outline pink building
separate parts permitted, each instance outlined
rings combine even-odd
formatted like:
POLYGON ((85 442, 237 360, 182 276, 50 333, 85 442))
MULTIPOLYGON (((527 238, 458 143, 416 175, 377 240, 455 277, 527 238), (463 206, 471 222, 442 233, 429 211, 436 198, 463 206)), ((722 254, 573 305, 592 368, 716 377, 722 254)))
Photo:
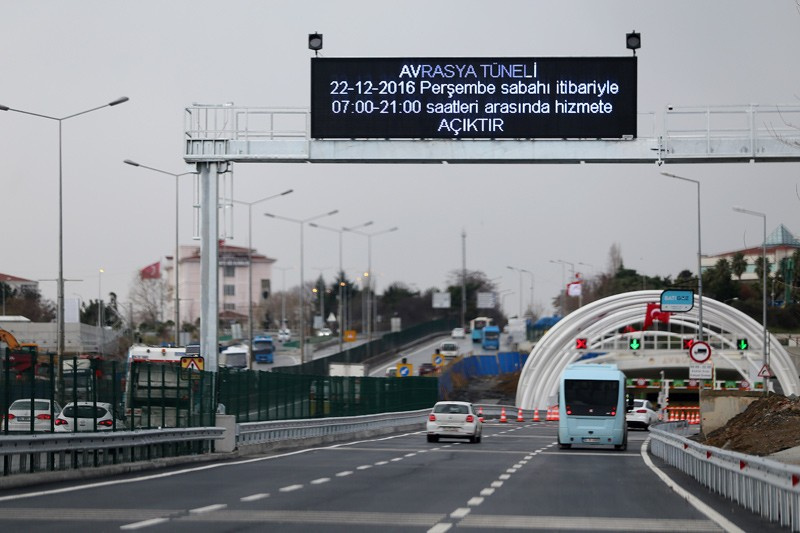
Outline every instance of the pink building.
MULTIPOLYGON (((219 282, 219 315, 246 325, 248 317, 248 304, 252 301, 254 312, 254 327, 259 327, 259 316, 263 317, 263 312, 259 312, 266 302, 266 297, 271 291, 272 265, 276 260, 255 252, 249 257, 247 248, 220 243, 218 276, 219 282), (252 259, 252 293, 248 296, 250 264, 252 259)), ((180 322, 194 324, 200 316, 201 287, 200 282, 200 246, 179 246, 179 276, 180 322)), ((167 280, 172 290, 175 286, 174 267, 168 262, 165 266, 167 280)), ((169 306, 169 313, 164 316, 174 316, 174 299, 169 306)))

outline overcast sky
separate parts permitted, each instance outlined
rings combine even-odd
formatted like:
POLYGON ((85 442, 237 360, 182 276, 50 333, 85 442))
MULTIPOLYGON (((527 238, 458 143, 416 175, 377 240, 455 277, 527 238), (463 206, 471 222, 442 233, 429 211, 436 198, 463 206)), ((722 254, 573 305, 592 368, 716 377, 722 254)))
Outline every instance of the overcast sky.
MULTIPOLYGON (((261 107, 309 107, 310 94, 308 33, 324 33, 324 57, 506 57, 627 56, 625 33, 641 31, 642 46, 638 53, 638 112, 655 114, 655 130, 640 129, 640 136, 659 134, 665 106, 800 104, 800 14, 794 0, 760 2, 737 0, 649 2, 633 1, 329 1, 61 1, 4 2, 0 25, 0 105, 61 118, 128 95, 130 102, 63 121, 64 235, 64 277, 68 280, 64 296, 94 299, 113 290, 124 303, 138 270, 173 253, 175 236, 175 179, 121 163, 125 158, 175 173, 193 170, 183 162, 183 110, 194 102, 261 107)), ((419 289, 445 288, 450 272, 461 267, 461 231, 466 231, 467 267, 497 279, 507 312, 517 313, 519 277, 507 264, 534 272, 536 308, 552 314, 551 299, 562 289, 562 266, 550 260, 569 261, 588 276, 607 269, 609 247, 618 242, 626 265, 648 275, 674 276, 682 269, 696 270, 696 198, 694 185, 659 176, 661 169, 702 181, 702 252, 710 254, 761 244, 762 220, 731 211, 734 204, 766 213, 768 233, 781 223, 800 235, 799 163, 762 164, 646 165, 347 165, 237 164, 234 169, 234 197, 249 202, 293 187, 294 194, 254 207, 252 242, 256 250, 278 260, 289 288, 299 282, 299 230, 297 225, 263 217, 263 211, 301 219, 338 208, 340 214, 318 222, 339 227, 374 221, 374 232, 396 226, 400 230, 373 238, 372 264, 380 289, 399 280, 419 289)), ((9 112, 0 114, 0 152, 2 183, 0 272, 34 280, 54 280, 58 274, 58 122, 9 112)), ((330 283, 339 261, 336 234, 307 228, 305 236, 306 278, 323 274, 330 283)), ((366 238, 344 235, 344 266, 352 278, 367 267, 366 238)), ((180 189, 180 242, 192 244, 192 179, 184 177, 180 189)), ((235 213, 233 245, 248 246, 247 209, 235 213)), ((40 281, 44 297, 56 300, 55 281, 40 281)), ((530 298, 530 277, 523 277, 524 305, 530 298)), ((274 270, 275 289, 282 287, 281 272, 274 270)))

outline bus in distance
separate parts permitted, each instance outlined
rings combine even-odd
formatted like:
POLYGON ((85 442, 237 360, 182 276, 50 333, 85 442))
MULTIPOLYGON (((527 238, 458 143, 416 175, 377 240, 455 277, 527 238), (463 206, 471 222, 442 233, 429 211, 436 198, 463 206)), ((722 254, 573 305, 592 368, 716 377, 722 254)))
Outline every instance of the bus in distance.
POLYGON ((274 357, 274 343, 271 336, 262 335, 260 336, 254 336, 253 341, 253 356, 256 363, 266 363, 270 364, 273 363, 274 357))
POLYGON ((499 350, 500 346, 500 330, 498 326, 488 325, 483 328, 482 337, 482 349, 487 350, 492 349, 499 350))
POLYGON ((482 342, 483 335, 482 331, 485 326, 492 325, 493 321, 490 317, 477 317, 470 320, 470 324, 471 338, 473 343, 477 343, 482 342))
POLYGON ((625 392, 626 376, 613 364, 571 364, 562 373, 559 390, 559 419, 558 444, 561 449, 570 448, 573 444, 587 446, 613 445, 618 451, 627 449, 626 396, 625 392))

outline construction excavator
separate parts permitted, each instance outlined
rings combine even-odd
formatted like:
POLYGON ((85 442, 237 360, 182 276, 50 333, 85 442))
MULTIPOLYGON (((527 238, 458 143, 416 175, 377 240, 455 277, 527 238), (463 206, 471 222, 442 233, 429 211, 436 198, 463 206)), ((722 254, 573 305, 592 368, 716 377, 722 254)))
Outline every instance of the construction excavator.
MULTIPOLYGON (((15 374, 17 379, 22 379, 28 371, 28 376, 32 366, 36 367, 42 362, 38 360, 39 353, 38 344, 35 343, 19 342, 11 332, 0 328, 0 342, 5 343, 8 349, 7 358, 1 357, 4 368, 6 360, 11 372, 15 374)), ((7 355, 0 351, 0 356, 7 355)))

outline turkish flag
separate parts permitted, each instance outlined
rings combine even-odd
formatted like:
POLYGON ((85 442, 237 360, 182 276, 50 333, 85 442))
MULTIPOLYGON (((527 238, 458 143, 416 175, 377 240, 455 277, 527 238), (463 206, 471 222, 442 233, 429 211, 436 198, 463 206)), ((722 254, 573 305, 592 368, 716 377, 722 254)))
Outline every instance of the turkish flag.
POLYGON ((648 303, 647 306, 645 319, 643 327, 645 331, 655 320, 666 324, 669 322, 670 313, 661 311, 660 308, 660 303, 648 303))
POLYGON ((160 262, 156 262, 140 270, 140 279, 158 279, 161 277, 160 270, 160 262))

